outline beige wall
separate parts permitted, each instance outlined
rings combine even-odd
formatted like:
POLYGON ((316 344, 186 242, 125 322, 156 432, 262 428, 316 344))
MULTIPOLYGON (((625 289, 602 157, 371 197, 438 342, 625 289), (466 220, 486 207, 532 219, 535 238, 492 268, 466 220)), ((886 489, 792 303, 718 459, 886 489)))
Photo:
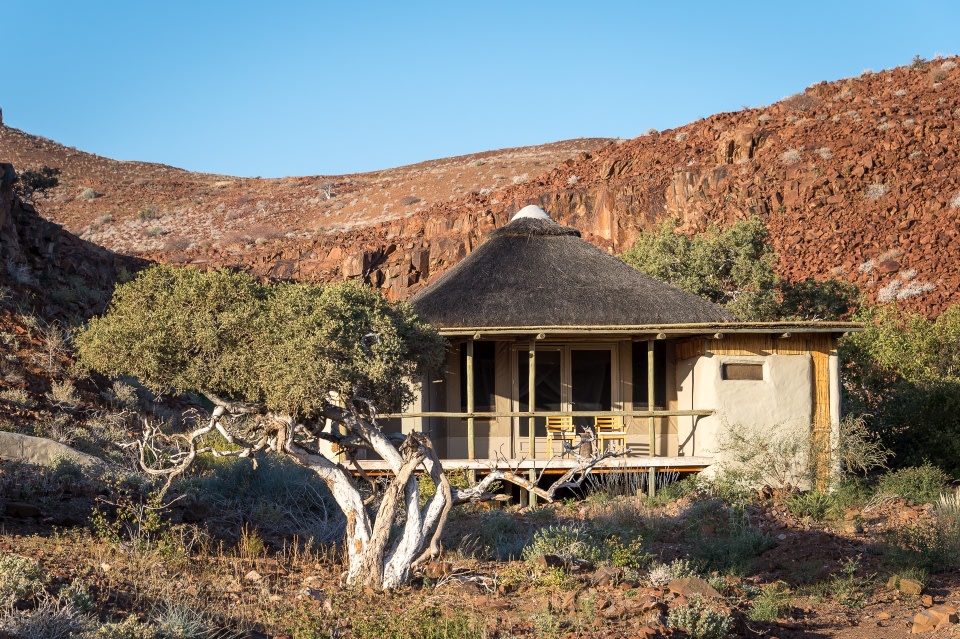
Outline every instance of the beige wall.
POLYGON ((812 388, 812 358, 807 355, 719 355, 708 353, 702 356, 681 361, 677 366, 678 404, 681 409, 713 408, 717 413, 709 417, 693 418, 682 418, 678 435, 683 455, 714 455, 717 451, 717 441, 725 424, 740 425, 753 429, 810 428, 813 417, 811 396, 812 388), (728 363, 760 363, 763 367, 763 380, 722 380, 721 366, 728 363))

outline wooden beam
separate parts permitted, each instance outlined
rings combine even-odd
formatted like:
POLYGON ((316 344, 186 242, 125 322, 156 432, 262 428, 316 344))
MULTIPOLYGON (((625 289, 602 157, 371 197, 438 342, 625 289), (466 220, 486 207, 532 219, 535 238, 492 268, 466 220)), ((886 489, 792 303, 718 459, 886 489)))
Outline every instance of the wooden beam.
POLYGON ((475 412, 471 413, 450 411, 427 411, 404 413, 386 413, 376 415, 381 419, 438 417, 443 418, 457 418, 466 419, 470 417, 479 418, 567 416, 578 417, 610 416, 623 417, 637 417, 641 418, 652 417, 711 416, 716 412, 711 409, 697 409, 695 410, 675 410, 611 411, 505 411, 475 412))
MULTIPOLYGON (((535 419, 534 414, 536 405, 535 401, 536 361, 536 338, 530 340, 529 347, 528 384, 528 405, 531 415, 528 420, 528 436, 529 456, 531 461, 536 460, 535 445, 535 419)), ((536 465, 535 463, 530 467, 529 474, 529 478, 531 482, 536 482, 536 465)), ((536 505, 536 497, 534 493, 530 492, 529 497, 529 505, 532 507, 536 505)))
MULTIPOLYGON (((466 344, 466 404, 467 412, 471 415, 475 410, 475 379, 474 356, 474 349, 475 343, 473 337, 466 344)), ((476 459, 475 446, 475 417, 467 417, 467 457, 470 459, 476 459)), ((475 477, 470 477, 471 483, 475 483, 475 477)))
MULTIPOLYGON (((656 388, 655 379, 655 364, 654 341, 647 341, 647 357, 648 379, 647 389, 648 399, 648 410, 653 410, 655 407, 655 392, 656 388)), ((651 458, 656 456, 656 438, 655 417, 651 416, 648 419, 648 434, 649 440, 648 451, 651 458)), ((655 493, 655 468, 650 466, 648 478, 648 492, 649 496, 653 497, 655 493)))

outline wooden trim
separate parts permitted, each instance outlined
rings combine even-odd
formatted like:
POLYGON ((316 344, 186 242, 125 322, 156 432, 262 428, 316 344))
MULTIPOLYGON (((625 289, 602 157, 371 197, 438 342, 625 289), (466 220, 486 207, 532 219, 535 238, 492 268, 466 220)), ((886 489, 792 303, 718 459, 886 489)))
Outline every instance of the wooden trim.
POLYGON ((526 417, 531 418, 553 416, 589 417, 598 416, 641 417, 655 417, 704 416, 713 415, 715 411, 711 409, 696 410, 614 411, 544 411, 530 412, 512 411, 480 412, 468 413, 452 411, 430 411, 406 413, 389 413, 376 415, 380 419, 437 417, 442 418, 475 418, 526 417))
POLYGON ((596 326, 580 325, 466 327, 439 327, 441 335, 451 337, 458 336, 482 339, 498 335, 527 336, 554 336, 601 333, 610 334, 625 334, 646 337, 654 339, 660 334, 668 335, 711 336, 719 332, 726 334, 744 333, 749 334, 764 333, 781 335, 785 333, 833 333, 858 332, 863 330, 862 323, 846 322, 798 322, 794 323, 780 322, 733 322, 729 323, 702 323, 655 325, 614 325, 596 326))

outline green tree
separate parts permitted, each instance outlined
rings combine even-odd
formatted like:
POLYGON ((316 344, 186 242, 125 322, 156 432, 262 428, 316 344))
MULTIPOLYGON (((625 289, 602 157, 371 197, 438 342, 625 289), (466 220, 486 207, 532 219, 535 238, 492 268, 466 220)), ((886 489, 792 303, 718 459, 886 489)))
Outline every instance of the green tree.
POLYGON ((846 405, 851 412, 866 415, 870 426, 895 453, 897 466, 918 466, 928 460, 955 476, 960 478, 960 440, 956 437, 960 424, 960 305, 954 305, 934 320, 889 305, 864 308, 854 318, 864 323, 865 331, 848 335, 841 343, 841 361, 846 362, 843 373, 846 405))
POLYGON ((775 270, 777 260, 767 228, 761 220, 754 218, 737 222, 724 230, 711 226, 706 232, 691 236, 676 232, 680 222, 675 219, 667 220, 652 229, 641 232, 634 246, 621 256, 625 262, 645 273, 724 306, 742 321, 770 321, 780 319, 835 319, 848 315, 856 305, 858 290, 854 284, 837 280, 817 281, 811 279, 795 283, 781 281, 775 270))
POLYGON ((411 378, 440 364, 446 342, 405 303, 390 304, 376 292, 352 282, 323 286, 300 283, 265 284, 248 275, 224 270, 208 272, 159 266, 144 271, 134 280, 118 287, 107 314, 93 320, 75 337, 79 365, 113 376, 132 375, 156 392, 189 391, 202 394, 215 405, 209 423, 173 440, 152 428, 140 445, 155 450, 165 446, 166 454, 157 457, 167 465, 147 471, 172 477, 184 471, 199 453, 215 451, 203 439, 215 429, 240 448, 235 454, 252 454, 263 449, 284 454, 314 471, 327 485, 352 522, 347 531, 348 581, 389 588, 407 582, 412 565, 442 525, 453 496, 429 441, 418 434, 407 437, 399 447, 377 424, 376 413, 401 409, 411 398, 411 378), (386 490, 375 517, 368 512, 354 475, 334 456, 326 457, 317 441, 334 442, 349 460, 361 449, 370 449, 387 461, 395 475, 393 484, 386 490), (440 489, 420 508, 413 470, 424 464, 440 489), (395 521, 404 521, 401 534, 392 534, 395 521), (171 448, 170 442, 181 442, 181 448, 171 448))
POLYGON ((32 201, 35 194, 45 195, 49 189, 54 188, 59 185, 59 176, 62 171, 58 168, 53 168, 48 166, 44 166, 37 170, 27 170, 20 174, 15 188, 18 195, 26 201, 32 201))

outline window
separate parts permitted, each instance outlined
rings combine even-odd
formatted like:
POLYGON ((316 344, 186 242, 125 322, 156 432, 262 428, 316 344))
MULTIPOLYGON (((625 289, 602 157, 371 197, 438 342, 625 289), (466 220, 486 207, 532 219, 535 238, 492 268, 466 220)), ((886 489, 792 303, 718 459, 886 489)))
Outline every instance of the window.
POLYGON ((726 380, 763 380, 763 363, 726 363, 721 366, 721 379, 726 380))
MULTIPOLYGON (((494 412, 495 408, 495 342, 489 341, 475 341, 473 361, 474 365, 474 411, 479 412, 494 412)), ((466 412, 467 408, 467 344, 460 344, 460 400, 461 411, 466 412)))
POLYGON ((655 409, 666 409, 666 342, 662 340, 645 342, 634 342, 632 346, 633 392, 632 400, 635 409, 650 409, 648 395, 648 345, 652 344, 654 357, 654 376, 655 409))

